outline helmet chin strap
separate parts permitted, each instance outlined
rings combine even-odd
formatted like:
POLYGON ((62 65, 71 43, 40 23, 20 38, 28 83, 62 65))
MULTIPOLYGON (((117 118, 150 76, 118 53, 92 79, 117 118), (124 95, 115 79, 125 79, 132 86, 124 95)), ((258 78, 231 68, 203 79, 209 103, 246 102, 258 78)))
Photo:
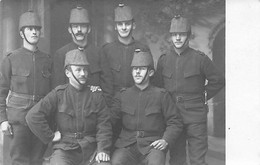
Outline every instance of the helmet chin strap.
POLYGON ((175 44, 173 44, 176 49, 181 49, 185 46, 188 41, 189 38, 191 34, 191 32, 188 32, 188 35, 183 45, 179 48, 176 47, 175 44))
MULTIPOLYGON (((72 29, 72 26, 70 24, 71 31, 73 35, 75 40, 79 42, 81 41, 77 40, 76 36, 72 29)), ((86 36, 84 34, 84 40, 86 36)))
POLYGON ((71 71, 73 78, 77 81, 79 85, 83 86, 84 84, 81 83, 75 76, 73 72, 74 71, 71 71))
POLYGON ((29 41, 24 33, 24 30, 22 30, 22 35, 23 33, 24 38, 26 41, 27 42, 31 45, 37 45, 37 43, 33 43, 29 42, 29 41))
POLYGON ((142 84, 148 75, 148 70, 149 72, 148 67, 145 75, 141 82, 138 84, 142 84))

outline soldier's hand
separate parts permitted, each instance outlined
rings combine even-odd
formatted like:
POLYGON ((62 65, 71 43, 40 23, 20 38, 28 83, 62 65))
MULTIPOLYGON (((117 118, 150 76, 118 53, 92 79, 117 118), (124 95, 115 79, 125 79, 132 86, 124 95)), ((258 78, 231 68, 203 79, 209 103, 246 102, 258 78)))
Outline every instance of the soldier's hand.
POLYGON ((54 138, 53 138, 52 142, 56 142, 60 141, 61 137, 61 133, 58 131, 57 130, 54 134, 54 138))
POLYGON ((109 161, 110 161, 110 156, 107 154, 103 152, 101 152, 97 154, 95 159, 97 159, 95 160, 99 163, 102 161, 106 161, 104 162, 109 161))
POLYGON ((1 129, 4 135, 13 135, 13 133, 12 128, 8 121, 5 121, 1 123, 1 129))
POLYGON ((102 91, 102 89, 98 86, 90 86, 90 90, 93 92, 98 91, 102 91))
POLYGON ((165 148, 169 145, 168 144, 164 139, 160 139, 155 141, 149 146, 153 146, 155 149, 162 150, 167 149, 165 148))

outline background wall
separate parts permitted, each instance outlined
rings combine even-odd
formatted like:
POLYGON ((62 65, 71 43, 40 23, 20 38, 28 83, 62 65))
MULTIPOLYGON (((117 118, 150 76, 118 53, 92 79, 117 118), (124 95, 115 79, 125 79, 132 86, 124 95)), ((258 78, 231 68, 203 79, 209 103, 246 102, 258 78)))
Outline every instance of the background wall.
MULTIPOLYGON (((53 55, 56 50, 71 41, 71 37, 67 30, 70 10, 78 5, 88 8, 91 19, 92 29, 89 39, 90 42, 100 47, 104 44, 115 40, 114 21, 113 23, 114 9, 121 1, 122 2, 132 7, 137 27, 134 32, 134 38, 148 45, 151 50, 156 64, 158 59, 171 45, 169 38, 169 33, 170 21, 174 15, 180 13, 192 19, 192 39, 190 43, 191 47, 201 50, 209 56, 220 70, 225 74, 225 28, 226 24, 225 17, 225 1, 223 0, 131 0, 21 0, 0 0, 0 54, 1 52, 0 62, 6 53, 21 46, 21 40, 18 31, 19 16, 29 9, 33 9, 39 13, 41 17, 43 25, 41 39, 39 45, 40 50, 53 55)), ((209 101, 209 110, 208 121, 209 135, 224 138, 225 136, 225 88, 214 98, 209 101)), ((1 152, 2 146, 0 150, 1 153, 8 153, 8 139, 4 139, 6 140, 3 152, 1 152)), ((8 164, 8 155, 4 155, 4 164, 8 164)), ((1 159, 2 154, 0 154, 0 161, 1 159)))

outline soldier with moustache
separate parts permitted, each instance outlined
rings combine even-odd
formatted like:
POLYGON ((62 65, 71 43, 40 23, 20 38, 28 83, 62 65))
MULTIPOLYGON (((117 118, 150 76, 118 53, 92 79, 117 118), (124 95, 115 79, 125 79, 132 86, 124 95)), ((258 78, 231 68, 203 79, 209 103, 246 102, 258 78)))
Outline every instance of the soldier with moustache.
POLYGON ((28 125, 34 134, 45 144, 53 142, 53 152, 50 159, 50 165, 67 165, 92 164, 109 165, 112 130, 109 115, 106 104, 101 91, 96 90, 95 92, 91 91, 87 84, 89 73, 91 68, 84 52, 77 49, 73 49, 66 54, 64 67, 64 71, 69 80, 68 84, 58 86, 54 89, 28 112, 26 119, 28 125), (51 129, 52 124, 45 119, 51 116, 55 116, 55 122, 57 126, 57 131, 55 132, 51 129))
POLYGON ((154 73, 154 66, 152 55, 148 52, 144 52, 135 52, 131 65, 132 69, 132 78, 134 79, 135 85, 126 89, 122 89, 116 96, 111 109, 112 123, 115 124, 117 120, 122 119, 122 129, 118 138, 115 144, 116 149, 113 154, 112 159, 112 165, 131 165, 143 162, 148 165, 164 165, 167 151, 169 145, 173 144, 178 137, 182 130, 182 122, 175 106, 168 92, 164 89, 155 87, 150 84, 150 78, 154 73))
POLYGON ((88 39, 91 31, 91 24, 88 12, 85 8, 81 7, 77 7, 72 9, 70 13, 69 25, 68 30, 69 34, 71 35, 72 41, 55 52, 53 59, 53 78, 52 87, 54 88, 59 85, 66 84, 67 80, 65 75, 63 71, 64 62, 65 58, 65 54, 71 50, 78 49, 86 54, 89 64, 89 69, 90 67, 88 78, 88 84, 95 90, 100 89, 99 86, 103 90, 106 101, 111 100, 112 90, 112 85, 110 73, 108 64, 106 59, 100 57, 99 53, 99 49, 93 44, 89 43, 88 39))
POLYGON ((4 135, 11 138, 10 145, 10 153, 12 165, 41 165, 43 160, 42 159, 44 153, 47 146, 43 143, 34 135, 26 124, 25 117, 29 110, 33 106, 51 90, 51 60, 50 56, 40 51, 37 46, 40 38, 41 28, 42 27, 39 16, 33 11, 29 11, 22 14, 19 21, 19 30, 23 43, 22 47, 9 53, 2 61, 0 73, 0 117, 1 129, 4 135))
POLYGON ((191 26, 189 21, 187 18, 180 16, 176 16, 171 21, 170 34, 171 32, 171 40, 173 44, 170 50, 159 58, 158 63, 153 82, 154 84, 164 88, 171 93, 173 102, 175 102, 180 112, 180 114, 184 123, 184 128, 182 134, 174 145, 170 146, 170 165, 181 165, 186 164, 186 143, 188 146, 189 159, 191 165, 206 165, 205 158, 208 149, 207 130, 207 115, 208 111, 207 100, 212 98, 219 91, 224 87, 224 78, 213 63, 208 56, 201 52, 193 49, 189 47, 189 42, 191 34, 191 26))

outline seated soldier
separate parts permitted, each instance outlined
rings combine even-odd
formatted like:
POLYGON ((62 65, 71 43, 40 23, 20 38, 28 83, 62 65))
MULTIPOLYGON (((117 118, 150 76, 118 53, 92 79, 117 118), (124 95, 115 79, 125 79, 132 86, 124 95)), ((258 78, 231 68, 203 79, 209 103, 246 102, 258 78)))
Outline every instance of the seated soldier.
POLYGON ((122 119, 122 130, 115 144, 116 149, 113 154, 112 159, 112 165, 130 165, 139 164, 141 161, 148 165, 164 165, 167 151, 168 145, 174 143, 182 129, 182 123, 169 94, 165 89, 155 87, 150 84, 150 78, 154 72, 153 60, 150 52, 140 52, 136 51, 133 58, 131 66, 132 66, 132 74, 135 84, 134 86, 120 91, 114 100, 111 110, 111 122, 115 124, 118 119, 122 119))
POLYGON ((88 163, 99 164, 109 164, 110 158, 109 153, 111 145, 111 140, 112 134, 111 125, 109 121, 109 114, 104 100, 102 96, 102 92, 98 90, 94 92, 87 86, 86 86, 89 68, 89 64, 83 51, 77 49, 66 52, 65 63, 65 73, 69 80, 68 84, 58 86, 53 90, 29 111, 26 118, 28 125, 32 131, 40 140, 46 144, 50 142, 54 141, 53 148, 54 151, 51 156, 50 161, 51 165, 77 165, 81 163, 88 164, 88 163), (53 115, 58 131, 53 132, 51 128, 53 127, 47 119, 51 118, 53 115))

